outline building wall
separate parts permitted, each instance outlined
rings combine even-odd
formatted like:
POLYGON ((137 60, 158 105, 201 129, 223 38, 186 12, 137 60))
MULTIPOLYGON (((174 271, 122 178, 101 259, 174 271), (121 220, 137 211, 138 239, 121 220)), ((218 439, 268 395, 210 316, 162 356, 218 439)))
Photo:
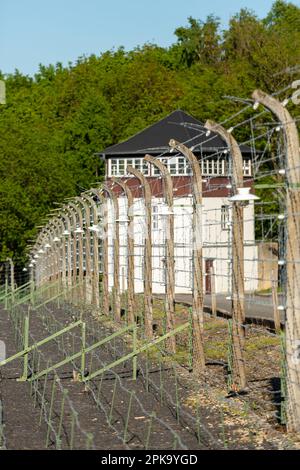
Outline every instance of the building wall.
MULTIPOLYGON (((204 286, 205 289, 206 259, 213 259, 215 278, 216 292, 231 292, 231 236, 230 225, 222 228, 221 218, 222 206, 229 206, 228 197, 222 197, 204 197, 202 211, 202 226, 204 286)), ((188 195, 174 198, 174 231, 175 253, 175 293, 190 293, 192 289, 192 248, 193 244, 192 221, 192 197, 188 195)), ((152 197, 152 237, 153 293, 161 293, 165 292, 165 230, 166 216, 160 214, 165 208, 162 197, 152 197)), ((254 236, 254 206, 251 204, 244 209, 244 238, 245 242, 244 255, 245 287, 246 291, 252 291, 257 289, 258 277, 257 249, 254 236)), ((145 223, 145 214, 143 197, 135 197, 133 212, 135 216, 133 229, 135 249, 134 257, 135 261, 135 292, 143 292, 143 263, 145 223)), ((119 195, 119 203, 120 213, 119 217, 120 243, 120 288, 127 290, 127 223, 121 221, 127 219, 127 199, 119 195)), ((115 261, 113 251, 113 209, 109 200, 109 209, 109 287, 113 287, 113 269, 115 261)), ((229 207, 228 218, 228 225, 231 221, 231 210, 229 207)))
POLYGON ((278 242, 260 242, 258 245, 258 256, 259 260, 258 265, 258 290, 262 290, 271 289, 273 281, 277 282, 278 276, 278 242))

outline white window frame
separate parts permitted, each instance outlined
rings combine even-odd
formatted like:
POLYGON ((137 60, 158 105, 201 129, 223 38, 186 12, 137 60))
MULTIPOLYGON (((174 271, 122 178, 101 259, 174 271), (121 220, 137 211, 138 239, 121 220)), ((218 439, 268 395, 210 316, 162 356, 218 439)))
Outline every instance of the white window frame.
MULTIPOLYGON (((108 159, 108 177, 114 176, 121 177, 125 175, 129 177, 133 175, 127 175, 126 168, 128 164, 129 164, 143 173, 145 177, 156 176, 160 176, 160 172, 158 168, 149 164, 149 163, 142 160, 144 159, 140 157, 130 158, 120 158, 116 157, 108 159)), ((173 156, 171 157, 161 157, 157 159, 165 164, 169 172, 173 176, 188 176, 192 174, 190 165, 187 159, 181 156, 173 156)), ((202 175, 211 177, 222 176, 226 176, 226 169, 227 167, 225 158, 213 158, 205 157, 201 162, 202 175)), ((244 176, 252 176, 251 158, 248 158, 243 160, 243 172, 244 176)))
POLYGON ((159 222, 158 205, 153 205, 152 208, 152 230, 158 230, 159 228, 159 222))
POLYGON ((243 172, 244 176, 251 176, 252 174, 251 159, 249 158, 243 160, 243 172))
POLYGON ((229 229, 229 225, 228 224, 230 220, 229 219, 229 205, 223 204, 221 207, 221 230, 227 230, 229 229))

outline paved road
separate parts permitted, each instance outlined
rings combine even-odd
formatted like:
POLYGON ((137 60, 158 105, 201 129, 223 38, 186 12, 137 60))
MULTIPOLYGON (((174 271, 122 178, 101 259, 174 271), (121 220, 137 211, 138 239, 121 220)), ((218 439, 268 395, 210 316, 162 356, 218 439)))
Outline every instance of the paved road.
MULTIPOLYGON (((253 322, 258 322, 273 323, 273 309, 272 296, 267 295, 261 296, 247 294, 245 301, 245 309, 246 321, 253 322)), ((231 301, 226 299, 226 295, 222 294, 217 294, 216 298, 218 315, 223 316, 231 316, 231 301)), ((184 303, 188 305, 192 305, 192 296, 189 294, 176 294, 175 299, 177 303, 184 303)), ((211 295, 205 295, 204 304, 207 310, 211 310, 211 295)), ((281 311, 281 321, 284 322, 284 312, 281 311)), ((278 303, 280 304, 282 300, 279 295, 278 303)))

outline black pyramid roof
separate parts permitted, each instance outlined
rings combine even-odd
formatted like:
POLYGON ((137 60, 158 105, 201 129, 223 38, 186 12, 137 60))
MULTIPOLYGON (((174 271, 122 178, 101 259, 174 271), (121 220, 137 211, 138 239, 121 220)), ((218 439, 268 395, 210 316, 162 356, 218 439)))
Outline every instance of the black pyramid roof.
MULTIPOLYGON (((207 138, 206 134, 206 130, 201 122, 190 115, 181 110, 176 110, 164 118, 131 137, 127 140, 104 149, 104 150, 98 154, 106 156, 118 156, 116 155, 129 156, 150 153, 153 155, 158 155, 164 152, 168 152, 170 139, 174 139, 192 148, 195 154, 202 152, 208 153, 220 151, 227 148, 226 144, 220 136, 212 132, 207 138)), ((249 155, 251 151, 250 147, 243 145, 240 147, 243 154, 249 155)))

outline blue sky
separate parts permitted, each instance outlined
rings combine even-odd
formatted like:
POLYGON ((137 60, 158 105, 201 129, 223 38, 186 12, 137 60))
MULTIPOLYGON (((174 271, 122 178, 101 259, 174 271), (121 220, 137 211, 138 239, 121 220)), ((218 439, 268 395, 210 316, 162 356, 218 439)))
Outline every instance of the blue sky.
POLYGON ((39 63, 45 64, 61 62, 65 65, 70 61, 75 61, 79 55, 97 53, 123 45, 127 50, 150 41, 166 47, 175 41, 174 30, 179 26, 186 25, 188 15, 200 19, 205 19, 208 14, 213 13, 220 17, 223 27, 227 25, 229 17, 245 6, 255 11, 259 17, 265 16, 272 4, 273 0, 108 0, 0 0, 0 70, 5 73, 11 73, 17 68, 23 73, 31 75, 37 71, 39 63))

